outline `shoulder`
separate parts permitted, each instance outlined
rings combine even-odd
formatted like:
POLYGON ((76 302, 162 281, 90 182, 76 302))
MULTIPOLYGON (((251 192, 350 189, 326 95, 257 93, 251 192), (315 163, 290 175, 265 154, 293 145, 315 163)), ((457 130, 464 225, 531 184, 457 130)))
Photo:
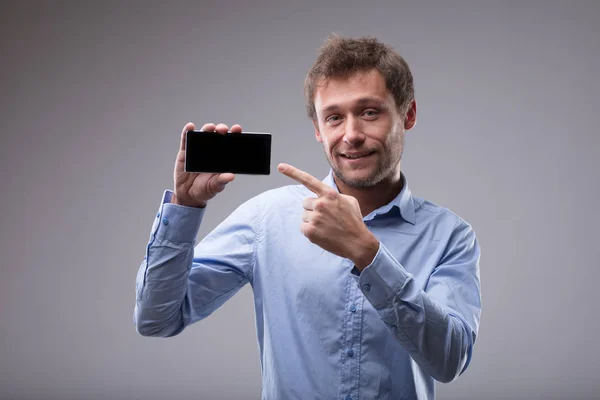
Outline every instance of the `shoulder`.
POLYGON ((417 220, 417 223, 432 223, 438 225, 443 225, 453 230, 473 230, 472 226, 463 218, 455 212, 448 208, 425 199, 417 197, 413 197, 413 201, 417 220))
POLYGON ((440 263, 443 263, 451 259, 458 257, 467 257, 464 259, 474 260, 474 264, 477 268, 480 251, 479 241, 471 224, 459 215, 448 208, 427 200, 420 198, 413 198, 415 205, 415 211, 417 224, 430 225, 423 228, 427 231, 432 232, 432 236, 444 243, 445 248, 440 263))
POLYGON ((303 198, 312 193, 302 185, 286 185, 268 190, 254 197, 254 201, 260 202, 266 204, 282 204, 295 201, 299 198, 303 198))
POLYGON ((245 202, 241 207, 248 209, 258 209, 262 215, 274 213, 283 212, 288 209, 296 209, 301 205, 303 198, 311 196, 317 196, 302 185, 287 185, 267 190, 257 195, 256 195, 245 202))

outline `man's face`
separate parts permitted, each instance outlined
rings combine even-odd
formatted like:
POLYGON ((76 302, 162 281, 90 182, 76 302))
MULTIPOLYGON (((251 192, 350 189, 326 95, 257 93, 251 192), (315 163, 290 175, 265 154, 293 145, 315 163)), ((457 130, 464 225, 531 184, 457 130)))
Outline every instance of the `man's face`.
POLYGON ((317 87, 314 99, 317 119, 315 126, 316 139, 322 144, 328 160, 336 177, 348 186, 355 188, 366 188, 374 186, 387 178, 399 177, 399 163, 402 155, 405 130, 412 128, 416 121, 416 105, 413 101, 405 116, 400 114, 391 93, 387 90, 384 79, 378 71, 374 70, 354 73, 348 77, 329 78, 324 85, 317 87))

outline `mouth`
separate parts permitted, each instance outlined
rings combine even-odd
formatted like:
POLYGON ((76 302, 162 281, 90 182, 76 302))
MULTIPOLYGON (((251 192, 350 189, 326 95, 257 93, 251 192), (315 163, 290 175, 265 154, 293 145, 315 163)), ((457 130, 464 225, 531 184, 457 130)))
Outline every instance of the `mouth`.
POLYGON ((353 152, 339 153, 340 156, 345 159, 350 160, 357 160, 364 159, 374 154, 376 152, 372 151, 364 151, 362 152, 353 152))

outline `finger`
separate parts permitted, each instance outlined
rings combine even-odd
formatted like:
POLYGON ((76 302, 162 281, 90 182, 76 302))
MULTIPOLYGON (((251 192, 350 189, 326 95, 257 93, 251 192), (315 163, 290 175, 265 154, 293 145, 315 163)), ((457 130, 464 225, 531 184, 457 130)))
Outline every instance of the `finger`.
POLYGON ((228 126, 222 123, 220 123, 216 126, 215 131, 221 134, 225 134, 227 133, 229 129, 228 126))
POLYGON ((304 222, 302 222, 300 226, 300 230, 302 234, 306 237, 307 237, 306 228, 308 227, 308 223, 304 222))
POLYGON ((188 131, 193 129, 194 131, 195 127, 194 123, 190 122, 184 126, 184 127, 182 131, 181 138, 180 149, 181 151, 185 151, 186 145, 186 136, 188 131))
POLYGON ((310 222, 311 218, 311 212, 306 210, 302 213, 301 217, 302 221, 306 223, 310 222))
POLYGON ((216 175, 210 179, 209 186, 210 191, 215 194, 219 193, 224 190, 227 184, 233 180, 234 175, 230 173, 220 174, 216 175))
POLYGON ((241 133, 243 131, 241 125, 237 124, 236 124, 232 126, 230 132, 235 133, 241 133))
POLYGON ((230 173, 220 173, 217 177, 218 182, 223 185, 225 185, 228 183, 229 183, 235 179, 235 178, 234 174, 230 173))
POLYGON ((310 211, 314 210, 315 205, 317 200, 317 198, 314 198, 308 197, 303 200, 303 208, 310 211))
POLYGON ((207 123, 202 126, 201 130, 205 132, 211 132, 215 130, 216 126, 214 123, 207 123))
POLYGON ((300 228, 301 233, 306 237, 312 242, 314 243, 314 237, 313 239, 314 233, 314 227, 310 225, 312 224, 306 222, 302 222, 300 228))
POLYGON ((316 178, 309 174, 290 165, 281 162, 278 166, 278 170, 285 175, 297 181, 306 187, 313 192, 320 196, 327 193, 332 189, 330 187, 316 178))

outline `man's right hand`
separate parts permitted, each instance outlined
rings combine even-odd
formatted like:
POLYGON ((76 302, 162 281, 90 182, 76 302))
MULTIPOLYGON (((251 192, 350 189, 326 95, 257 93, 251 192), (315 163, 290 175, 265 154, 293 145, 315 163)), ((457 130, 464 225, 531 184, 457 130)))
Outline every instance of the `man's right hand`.
MULTIPOLYGON (((226 184, 234 180, 234 175, 231 173, 191 173, 185 171, 186 139, 186 135, 187 131, 196 129, 194 123, 187 123, 183 129, 181 136, 181 142, 175 165, 174 176, 174 192, 171 201, 171 203, 192 207, 205 207, 207 202, 224 189, 226 184)), ((215 131, 222 134, 227 133, 229 129, 227 125, 223 124, 216 125, 210 123, 203 125, 201 130, 209 132, 215 131)), ((231 133, 241 133, 243 128, 239 125, 233 125, 231 129, 231 133)))

